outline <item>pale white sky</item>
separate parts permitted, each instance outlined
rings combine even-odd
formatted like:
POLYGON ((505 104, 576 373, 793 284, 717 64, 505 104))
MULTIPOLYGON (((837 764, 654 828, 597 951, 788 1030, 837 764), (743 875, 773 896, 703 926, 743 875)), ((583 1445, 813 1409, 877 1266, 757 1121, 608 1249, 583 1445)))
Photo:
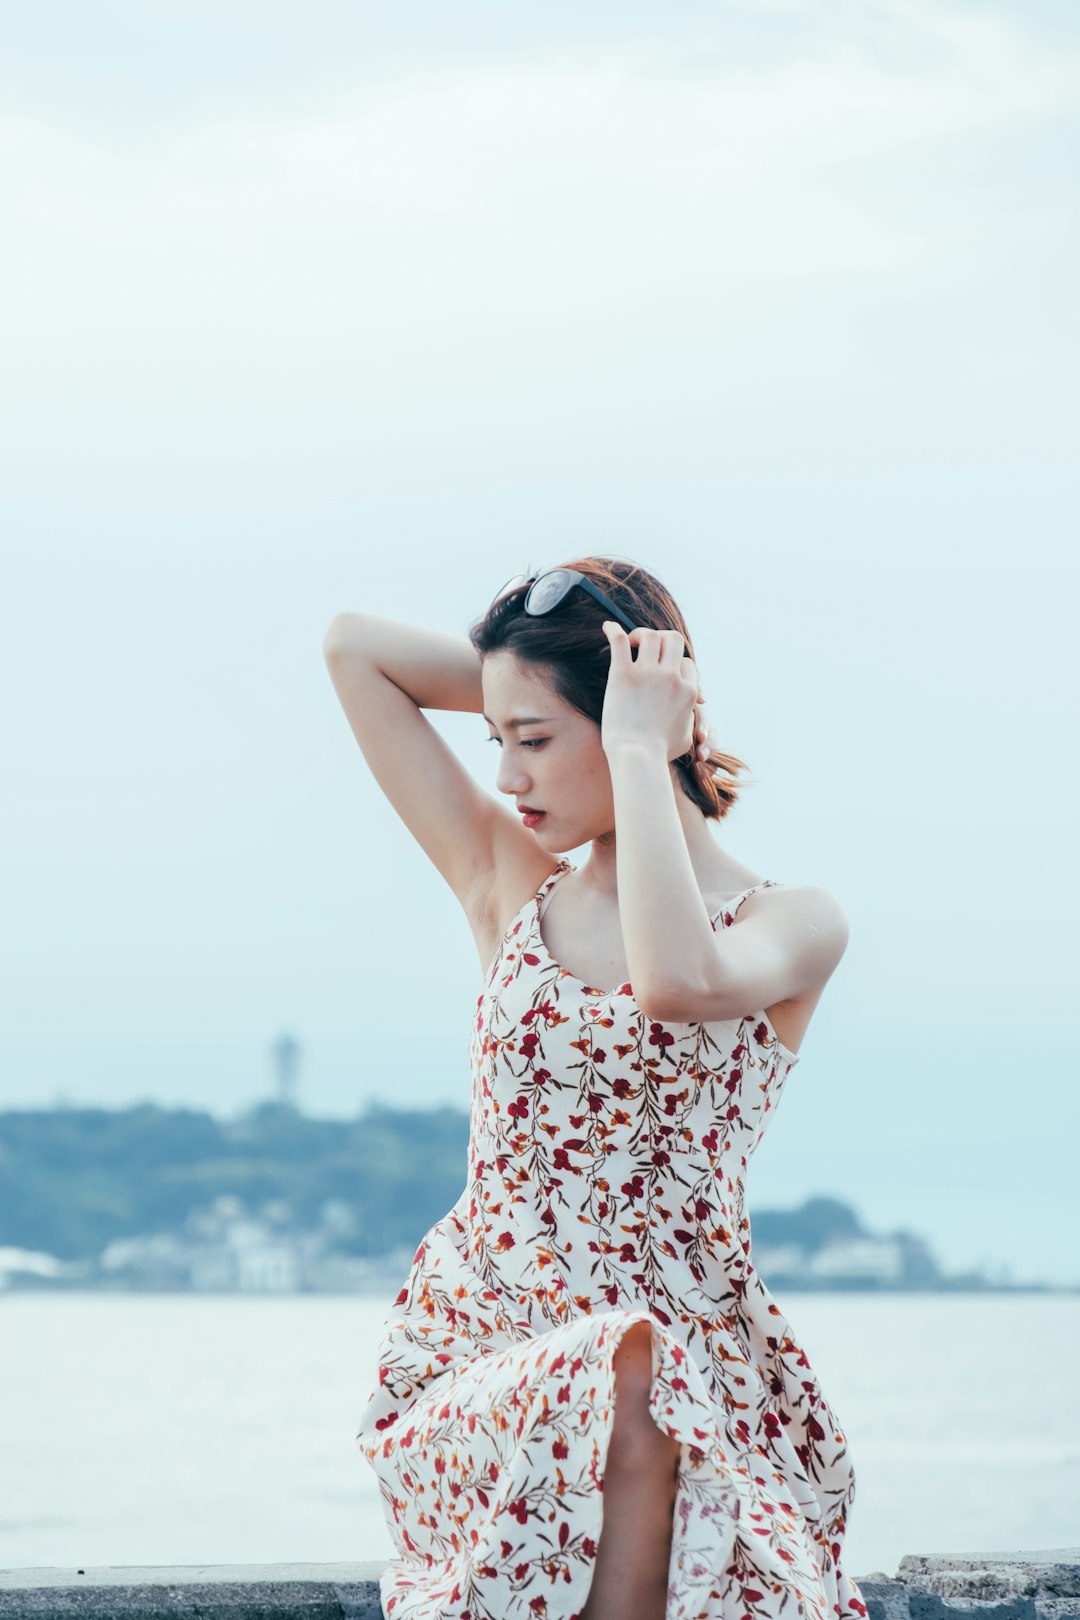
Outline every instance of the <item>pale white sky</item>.
MULTIPOLYGON (((152 1099, 236 1112, 269 1090, 271 1041, 286 1028, 302 1042, 301 1099, 313 1112, 350 1114, 367 1098, 468 1106, 467 1024, 482 972, 457 904, 369 781, 321 663, 321 635, 335 611, 358 607, 462 633, 509 574, 589 549, 623 552, 657 571, 687 608, 721 741, 751 763, 757 780, 721 834, 737 856, 779 880, 830 885, 849 911, 852 937, 751 1174, 750 1208, 822 1192, 850 1199, 870 1226, 923 1233, 948 1265, 1004 1261, 1020 1276, 1080 1281, 1073 1162, 1077 1126, 1075 662, 1079 15, 1067 5, 896 0, 461 8, 191 1, 41 4, 5 26, 0 127, 0 515, 4 536, 0 669, 5 698, 1 1106, 152 1099)), ((480 781, 494 782, 480 717, 438 717, 480 781)))

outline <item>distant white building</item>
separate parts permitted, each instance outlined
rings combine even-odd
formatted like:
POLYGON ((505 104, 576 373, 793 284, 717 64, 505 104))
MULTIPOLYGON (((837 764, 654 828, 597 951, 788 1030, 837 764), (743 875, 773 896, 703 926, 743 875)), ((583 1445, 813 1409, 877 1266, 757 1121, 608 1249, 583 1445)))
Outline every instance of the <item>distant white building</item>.
POLYGON ((807 1257, 804 1251, 796 1245, 779 1245, 771 1247, 764 1246, 759 1249, 755 1244, 752 1251, 752 1256, 755 1268, 764 1274, 787 1275, 805 1275, 808 1269, 807 1257))
POLYGON ((295 1237, 275 1234, 266 1222, 245 1216, 239 1199, 219 1198, 211 1211, 203 1212, 188 1222, 189 1229, 197 1233, 201 1241, 191 1248, 188 1265, 190 1285, 200 1291, 292 1292, 303 1286, 303 1271, 298 1243, 295 1237))
POLYGON ((293 1292, 301 1285, 301 1271, 298 1254, 293 1243, 273 1235, 263 1223, 247 1220, 234 1222, 226 1231, 226 1242, 235 1262, 236 1284, 243 1291, 266 1292, 293 1292))
POLYGON ((4 1289, 16 1282, 31 1276, 43 1279, 56 1279, 66 1274, 69 1269, 59 1258, 42 1251, 31 1251, 9 1246, 0 1246, 0 1289, 4 1289))
POLYGON ((904 1270, 904 1257, 902 1247, 894 1238, 854 1237, 835 1241, 810 1258, 806 1270, 815 1277, 863 1279, 892 1282, 902 1278, 904 1270))

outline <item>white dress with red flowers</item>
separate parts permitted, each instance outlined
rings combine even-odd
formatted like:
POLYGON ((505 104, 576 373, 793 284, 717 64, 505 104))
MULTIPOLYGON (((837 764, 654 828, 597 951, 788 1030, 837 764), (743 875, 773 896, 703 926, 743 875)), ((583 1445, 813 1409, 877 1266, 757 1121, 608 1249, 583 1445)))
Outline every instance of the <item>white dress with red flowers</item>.
MULTIPOLYGON (((376 1473, 396 1555, 381 1576, 382 1607, 388 1620, 576 1620, 587 1600, 602 1523, 604 1466, 614 1411, 614 1350, 630 1324, 652 1324, 652 1417, 681 1444, 665 1620, 844 1620, 868 1614, 856 1583, 840 1566, 855 1481, 846 1439, 805 1354, 754 1267, 743 1190, 747 1168, 797 1057, 782 1045, 764 1013, 740 1020, 662 1024, 644 1019, 628 982, 606 992, 585 985, 552 959, 540 935, 542 908, 571 863, 564 858, 504 934, 478 1001, 471 1041, 472 1092, 467 1184, 453 1208, 424 1235, 385 1328, 357 1442, 376 1473)), ((744 890, 718 916, 729 927, 743 901, 762 884, 744 890)))

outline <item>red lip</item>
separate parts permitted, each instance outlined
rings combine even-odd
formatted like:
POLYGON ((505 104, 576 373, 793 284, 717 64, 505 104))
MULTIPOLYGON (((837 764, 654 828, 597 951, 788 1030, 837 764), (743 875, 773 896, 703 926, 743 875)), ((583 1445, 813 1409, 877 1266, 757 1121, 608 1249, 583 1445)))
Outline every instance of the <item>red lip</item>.
POLYGON ((545 812, 526 805, 519 805, 518 807, 519 813, 524 814, 545 814, 545 812))

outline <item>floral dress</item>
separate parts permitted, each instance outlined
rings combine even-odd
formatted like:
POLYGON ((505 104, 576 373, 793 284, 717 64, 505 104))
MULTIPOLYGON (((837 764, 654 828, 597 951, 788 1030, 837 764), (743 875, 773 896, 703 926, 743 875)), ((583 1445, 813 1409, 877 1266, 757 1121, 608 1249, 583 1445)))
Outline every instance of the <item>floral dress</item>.
MULTIPOLYGON (((752 1263, 744 1185, 747 1168, 797 1057, 783 1046, 764 1013, 738 1020, 664 1024, 644 1018, 627 982, 607 992, 585 985, 552 959, 540 934, 543 907, 571 863, 564 857, 503 935, 477 1003, 470 1044, 472 1084, 467 1184, 454 1206, 424 1234, 385 1328, 357 1442, 375 1471, 396 1555, 381 1576, 382 1607, 387 1620, 572 1620, 586 1604, 601 1532, 605 1459, 614 1416, 616 1346, 632 1323, 652 1325, 651 1416, 680 1445, 665 1620, 827 1620, 868 1614, 857 1585, 840 1565, 855 1482, 847 1441, 805 1353, 752 1263)), ((730 927, 741 904, 766 880, 729 901, 717 920, 730 927)))

